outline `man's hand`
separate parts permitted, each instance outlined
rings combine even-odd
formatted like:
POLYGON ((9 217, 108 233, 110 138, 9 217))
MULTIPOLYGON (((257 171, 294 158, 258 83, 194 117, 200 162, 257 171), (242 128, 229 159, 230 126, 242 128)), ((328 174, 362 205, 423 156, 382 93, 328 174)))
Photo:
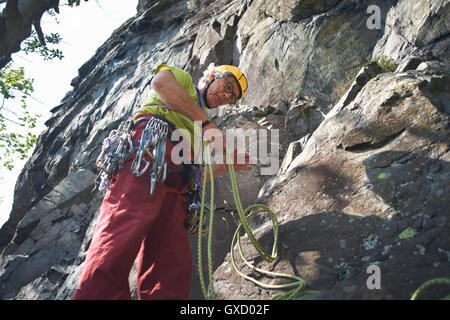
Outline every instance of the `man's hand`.
POLYGON ((224 133, 212 122, 211 122, 203 128, 203 140, 205 141, 209 141, 213 147, 217 150, 222 152, 225 153, 226 149, 226 138, 224 133))
MULTIPOLYGON (((253 165, 250 164, 251 160, 250 156, 247 152, 239 154, 236 147, 233 152, 232 164, 235 171, 248 171, 252 169, 253 165), (244 158, 244 161, 242 162, 240 158, 244 158)), ((229 171, 229 168, 227 162, 227 158, 224 153, 224 163, 213 163, 212 166, 213 172, 213 176, 216 177, 221 175, 229 171)), ((208 181, 212 178, 209 175, 207 181, 208 181)), ((202 170, 209 170, 207 167, 202 170)))

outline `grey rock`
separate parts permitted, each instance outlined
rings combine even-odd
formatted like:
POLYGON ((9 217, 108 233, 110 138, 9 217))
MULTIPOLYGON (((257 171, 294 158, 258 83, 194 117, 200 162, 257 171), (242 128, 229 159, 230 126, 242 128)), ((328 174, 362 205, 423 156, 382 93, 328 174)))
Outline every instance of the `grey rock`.
POLYGON ((309 134, 297 141, 292 142, 289 146, 285 156, 278 172, 277 175, 278 176, 282 175, 288 170, 289 166, 292 162, 303 150, 307 142, 311 135, 309 134))
POLYGON ((408 56, 402 60, 395 71, 396 72, 405 72, 411 70, 415 70, 423 61, 420 57, 416 56, 408 56))
POLYGON ((349 88, 339 100, 338 102, 326 116, 326 118, 331 117, 351 103, 357 95, 370 79, 374 78, 374 77, 383 72, 381 68, 377 62, 372 62, 361 69, 356 76, 355 79, 349 88))
POLYGON ((404 0, 399 2, 396 6, 390 9, 386 21, 386 29, 384 34, 377 44, 373 52, 373 57, 380 56, 387 56, 399 62, 409 55, 413 54, 430 55, 430 58, 438 59, 447 62, 450 57, 447 49, 443 51, 439 48, 433 47, 440 47, 444 41, 448 49, 448 31, 450 28, 450 3, 446 0, 439 0, 435 1, 427 0, 404 0))
POLYGON ((317 99, 313 97, 298 97, 292 101, 291 105, 287 113, 285 123, 286 128, 296 137, 301 138, 306 135, 311 133, 317 128, 324 118, 324 113, 320 109, 317 102, 317 99))

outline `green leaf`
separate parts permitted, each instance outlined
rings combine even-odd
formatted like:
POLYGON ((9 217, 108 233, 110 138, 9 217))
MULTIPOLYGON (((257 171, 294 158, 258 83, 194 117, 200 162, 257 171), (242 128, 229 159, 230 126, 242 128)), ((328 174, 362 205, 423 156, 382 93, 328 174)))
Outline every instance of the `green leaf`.
POLYGON ((0 101, 0 164, 9 170, 13 169, 16 159, 25 159, 37 142, 37 137, 31 130, 35 128, 37 119, 40 115, 33 115, 27 110, 26 99, 30 96, 33 91, 33 79, 26 78, 23 67, 16 68, 12 68, 11 64, 9 64, 0 70, 0 93, 3 97, 0 101), (19 110, 10 110, 5 107, 5 102, 16 97, 16 93, 20 95, 20 100, 22 104, 19 110), (9 132, 5 122, 10 121, 14 125, 25 128, 25 133, 15 132, 9 132), (14 120, 8 118, 11 113, 15 117, 14 120), (9 112, 8 116, 4 115, 5 110, 9 112))

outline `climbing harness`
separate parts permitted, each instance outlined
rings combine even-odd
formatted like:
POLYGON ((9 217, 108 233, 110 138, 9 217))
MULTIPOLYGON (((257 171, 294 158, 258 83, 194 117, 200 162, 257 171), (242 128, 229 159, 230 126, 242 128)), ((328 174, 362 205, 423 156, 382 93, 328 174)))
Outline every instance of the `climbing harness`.
MULTIPOLYGON (((186 218, 185 225, 187 230, 193 234, 197 234, 199 230, 201 191, 202 187, 201 182, 201 166, 193 164, 183 164, 183 169, 168 169, 167 162, 165 159, 166 151, 166 138, 175 128, 170 122, 159 116, 154 115, 150 118, 141 118, 135 122, 131 121, 125 121, 120 124, 118 129, 112 130, 110 134, 103 140, 101 152, 96 161, 96 165, 100 168, 100 172, 96 180, 96 185, 101 192, 106 192, 110 187, 110 181, 120 167, 121 169, 124 163, 132 159, 131 172, 138 177, 142 176, 147 170, 151 170, 150 177, 150 195, 153 195, 157 183, 161 183, 165 181, 167 174, 179 170, 182 175, 185 186, 182 190, 176 190, 172 188, 168 188, 169 192, 182 194, 186 196, 189 204, 186 214, 186 218), (148 122, 141 135, 139 142, 135 145, 131 138, 132 130, 144 122, 148 122), (146 154, 152 161, 145 159, 146 154)), ((206 213, 209 209, 208 204, 205 204, 206 213)))
MULTIPOLYGON (((243 228, 247 234, 251 242, 263 259, 267 262, 274 262, 278 257, 277 251, 278 235, 278 221, 276 216, 267 206, 258 204, 250 206, 245 210, 243 210, 239 195, 234 168, 229 155, 226 153, 227 162, 231 181, 233 196, 240 221, 236 231, 234 235, 231 247, 231 255, 233 267, 239 275, 261 287, 268 289, 283 289, 295 287, 295 288, 287 292, 275 296, 273 299, 292 299, 316 292, 314 291, 302 291, 306 285, 305 281, 301 278, 297 276, 289 274, 272 272, 261 269, 253 265, 246 259, 242 249, 240 238, 241 229, 243 228), (270 217, 272 222, 274 234, 274 241, 271 255, 267 253, 254 235, 249 225, 248 219, 258 213, 267 213, 270 217), (280 277, 292 280, 292 282, 279 285, 273 285, 265 284, 251 277, 244 274, 237 266, 234 254, 234 248, 237 241, 243 262, 253 270, 267 275, 273 277, 280 277)), ((210 148, 208 142, 205 147, 206 160, 206 164, 208 168, 204 173, 203 178, 199 226, 200 230, 198 238, 198 269, 200 282, 205 299, 215 299, 215 294, 213 286, 212 251, 213 220, 214 218, 214 181, 210 155, 210 148), (207 250, 209 285, 207 289, 203 273, 202 248, 202 233, 201 229, 205 221, 204 215, 205 211, 206 185, 208 172, 210 177, 210 197, 209 220, 207 250)))
MULTIPOLYGON (((104 139, 101 153, 96 162, 97 165, 101 170, 97 178, 100 178, 99 191, 106 192, 110 187, 110 180, 126 160, 134 159, 130 170, 134 175, 138 177, 143 175, 147 169, 151 169, 150 178, 150 194, 153 194, 157 183, 161 183, 165 181, 167 174, 175 169, 168 169, 165 159, 166 149, 166 136, 176 129, 174 125, 164 118, 158 115, 152 115, 152 118, 144 118, 137 120, 135 124, 131 121, 123 122, 117 130, 113 130, 109 136, 104 139), (131 134, 134 128, 144 121, 149 121, 143 131, 138 145, 134 146, 131 140, 131 134), (147 155, 152 161, 147 161, 144 156, 147 155), (153 164, 150 168, 150 164, 153 160, 153 164)), ((193 234, 197 233, 199 229, 200 203, 201 187, 201 169, 199 165, 191 164, 183 164, 184 169, 180 169, 186 187, 179 191, 168 187, 169 192, 183 194, 186 196, 189 204, 186 216, 185 226, 187 230, 193 234)), ((204 112, 206 110, 199 87, 195 87, 200 107, 204 112)), ((208 211, 208 206, 206 203, 206 211, 208 211)), ((171 142, 175 144, 178 142, 171 142)))

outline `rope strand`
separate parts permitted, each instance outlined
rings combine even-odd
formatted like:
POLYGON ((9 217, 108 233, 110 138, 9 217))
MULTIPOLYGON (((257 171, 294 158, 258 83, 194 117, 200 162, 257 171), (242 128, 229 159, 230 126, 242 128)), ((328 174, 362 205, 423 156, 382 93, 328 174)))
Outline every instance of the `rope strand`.
MULTIPOLYGON (((416 300, 418 299, 420 295, 422 295, 424 291, 430 287, 438 285, 450 285, 450 278, 446 278, 442 277, 443 278, 437 278, 431 279, 422 284, 413 294, 411 297, 411 300, 416 300)), ((450 296, 447 296, 442 299, 444 300, 449 300, 450 296)))

